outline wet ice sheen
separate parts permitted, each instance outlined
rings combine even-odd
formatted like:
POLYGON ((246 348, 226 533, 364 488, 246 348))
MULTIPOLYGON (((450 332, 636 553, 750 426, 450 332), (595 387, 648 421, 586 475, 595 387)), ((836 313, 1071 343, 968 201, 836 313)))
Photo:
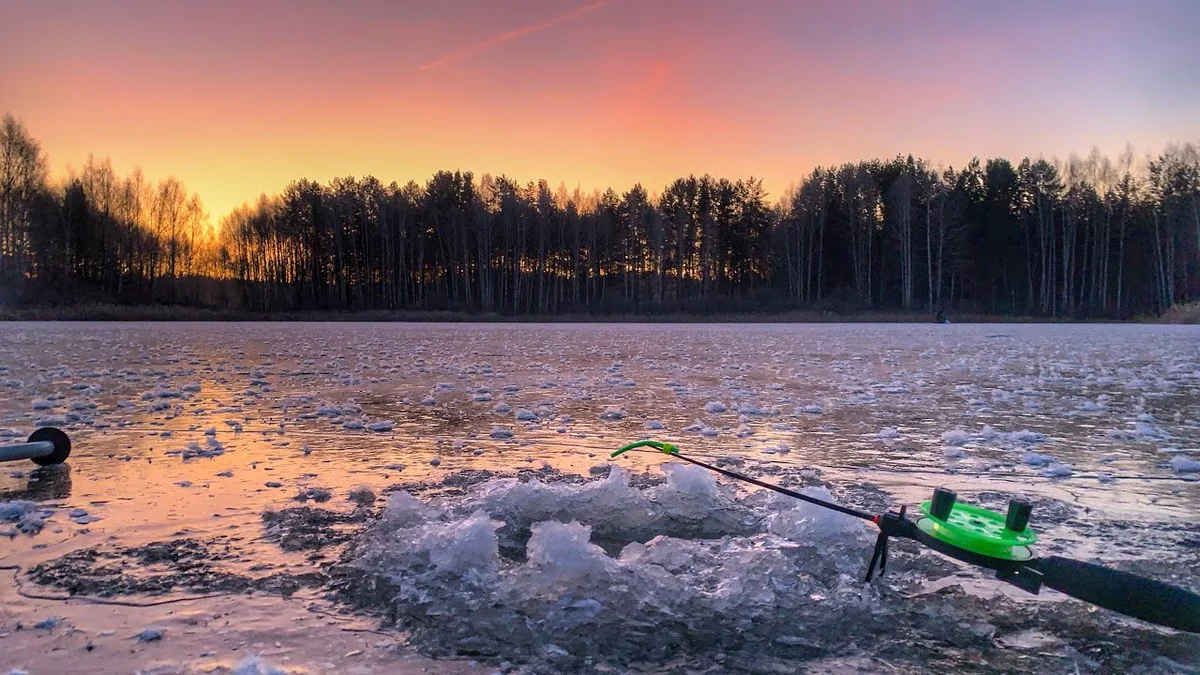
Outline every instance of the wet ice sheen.
MULTIPOLYGON (((1200 436, 1200 340, 1192 326, 1010 326, 998 342, 991 326, 509 326, 346 324, 268 325, 140 324, 10 324, 0 339, 0 437, 23 440, 37 423, 63 425, 73 435, 76 493, 29 513, 49 526, 38 538, 16 530, 23 514, 0 523, 0 547, 55 543, 50 534, 91 518, 97 536, 139 536, 141 507, 156 504, 150 522, 211 497, 239 505, 289 501, 313 485, 305 472, 320 468, 321 484, 334 489, 329 508, 350 507, 350 488, 364 483, 377 492, 393 479, 436 480, 458 470, 541 466, 580 472, 620 443, 650 435, 761 476, 815 466, 840 483, 872 481, 910 507, 937 485, 1055 496, 1094 510, 1085 521, 1042 531, 1048 543, 1120 558, 1126 550, 1106 542, 1129 537, 1143 565, 1162 565, 1163 578, 1193 579, 1195 536, 1185 530, 1195 512, 1200 436), (97 493, 112 501, 104 507, 87 503, 97 493), (70 520, 73 506, 89 513, 70 520), (1131 480, 1140 473, 1164 480, 1131 480)), ((709 663, 740 642, 766 654, 830 651, 857 639, 864 650, 885 649, 888 631, 841 606, 843 577, 859 582, 871 542, 861 523, 790 502, 735 494, 671 468, 671 480, 656 488, 634 488, 618 477, 584 486, 500 480, 461 488, 457 503, 423 503, 407 524, 389 516, 371 530, 372 546, 355 551, 364 570, 381 578, 405 579, 418 601, 399 616, 432 651, 483 651, 569 662, 612 653, 618 661, 687 650, 709 663), (804 599, 837 608, 838 624, 799 604, 804 599), (472 593, 482 608, 476 615, 452 616, 472 593), (563 626, 600 629, 583 643, 563 626), (660 625, 662 646, 650 646, 660 625)), ((43 483, 26 461, 0 473, 3 498, 30 499, 43 483)), ((958 623, 938 617, 925 597, 908 603, 890 636, 912 630, 927 608, 938 637, 958 623)), ((899 573, 882 584, 848 586, 857 593, 886 594, 899 573)), ((1132 648, 1126 643, 1103 662, 1115 672, 1132 648)), ((1066 621, 1043 629, 1081 641, 1066 621)), ((879 621, 903 603, 884 596, 879 621)), ((1094 619, 1085 630, 1111 637, 1094 619)), ((621 463, 644 468, 643 455, 621 463)))

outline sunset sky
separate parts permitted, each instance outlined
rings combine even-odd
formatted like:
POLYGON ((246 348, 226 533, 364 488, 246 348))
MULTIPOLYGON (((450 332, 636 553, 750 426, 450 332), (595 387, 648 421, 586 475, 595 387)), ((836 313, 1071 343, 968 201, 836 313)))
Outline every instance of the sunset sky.
POLYGON ((1086 154, 1093 145, 1114 156, 1129 142, 1140 151, 1161 149, 1168 141, 1200 139, 1200 3, 1195 0, 829 0, 821 3, 798 0, 346 0, 0 0, 0 112, 13 112, 43 144, 55 175, 83 164, 89 153, 111 157, 119 173, 140 165, 153 180, 174 174, 199 193, 215 220, 263 192, 277 193, 292 179, 373 174, 385 181, 424 180, 437 169, 462 169, 592 188, 627 188, 638 180, 655 192, 675 176, 704 172, 736 178, 759 175, 774 196, 819 164, 912 153, 958 166, 970 157, 1086 154))

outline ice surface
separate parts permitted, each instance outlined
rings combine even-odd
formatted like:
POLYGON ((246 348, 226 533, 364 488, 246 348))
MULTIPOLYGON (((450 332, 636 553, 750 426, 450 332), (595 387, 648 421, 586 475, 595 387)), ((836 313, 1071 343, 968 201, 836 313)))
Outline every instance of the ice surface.
MULTIPOLYGON (((277 326, 136 325, 72 327, 14 324, 0 347, 0 426, 23 439, 37 420, 51 415, 82 439, 74 455, 75 494, 58 502, 54 524, 73 535, 67 515, 84 488, 113 493, 103 510, 105 535, 118 534, 134 498, 165 488, 162 514, 195 499, 286 500, 311 483, 298 472, 321 468, 321 484, 336 488, 338 508, 354 508, 342 496, 362 480, 378 491, 389 481, 438 482, 456 475, 451 469, 509 470, 551 462, 559 469, 579 472, 622 443, 669 428, 683 448, 701 458, 741 454, 745 472, 771 474, 798 489, 801 466, 818 467, 834 480, 881 481, 887 492, 921 494, 944 482, 1060 498, 1096 509, 1097 519, 1128 511, 1145 520, 1154 562, 1188 550, 1154 528, 1195 511, 1194 472, 1200 429, 1195 403, 1200 379, 1200 344, 1193 329, 1161 326, 1020 326, 998 327, 844 326, 542 326, 298 325, 281 335, 277 326), (1171 480, 1122 482, 1119 500, 1109 486, 1077 479, 1055 484, 1038 474, 1054 462, 1104 481, 1102 470, 1171 480), (226 448, 216 467, 206 459, 205 427, 217 427, 226 448), (390 433, 343 432, 340 424, 391 419, 397 423, 390 433), (939 473, 940 469, 996 468, 994 475, 966 477, 939 473), (876 443, 881 429, 902 430, 903 443, 876 443), (189 461, 160 462, 164 451, 184 455, 189 461), (262 490, 269 475, 287 488, 262 490), (703 410, 709 401, 726 406, 723 414, 703 410), (493 424, 509 427, 499 438, 488 437, 493 424), (475 395, 495 398, 491 403, 470 404, 475 395), (525 410, 537 419, 508 417, 525 410)), ((714 619, 716 589, 745 581, 733 573, 742 563, 734 558, 776 545, 824 603, 839 568, 860 581, 866 548, 799 542, 806 518, 768 521, 764 505, 673 476, 671 483, 577 487, 528 481, 484 499, 476 482, 445 487, 461 504, 439 503, 419 523, 461 523, 479 509, 505 526, 493 531, 500 551, 499 580, 529 562, 531 542, 580 553, 571 575, 613 571, 586 546, 599 546, 636 590, 626 596, 591 581, 566 588, 571 608, 549 609, 520 593, 497 590, 501 615, 532 635, 530 651, 569 661, 607 652, 538 622, 570 619, 602 629, 613 611, 636 624, 632 643, 613 631, 609 644, 617 654, 653 653, 648 626, 661 622, 681 653, 689 650, 687 618, 638 610, 643 594, 672 612, 699 607, 694 639, 730 647, 746 614, 738 607, 714 619), (710 583, 664 600, 663 585, 641 585, 653 559, 675 579, 710 583), (682 504, 706 502, 713 517, 699 521, 682 504), (818 553, 846 558, 827 567, 814 560, 818 553), (733 636, 718 636, 716 625, 731 627, 733 636), (506 612, 528 602, 532 613, 506 612)), ((750 650, 849 648, 846 635, 871 649, 855 621, 816 636, 805 610, 766 605, 800 627, 794 632, 781 620, 772 639, 755 625, 744 637, 750 650)), ((28 499, 47 485, 3 473, 0 489, 28 499)), ((424 643, 470 651, 453 634, 424 643)), ((1054 534, 1070 546, 1073 527, 1054 534)), ((644 467, 642 455, 623 464, 644 467)), ((712 660, 712 669, 739 670, 712 660)), ((0 527, 15 534, 14 520, 0 527)), ((797 505, 779 504, 778 515, 797 505)))

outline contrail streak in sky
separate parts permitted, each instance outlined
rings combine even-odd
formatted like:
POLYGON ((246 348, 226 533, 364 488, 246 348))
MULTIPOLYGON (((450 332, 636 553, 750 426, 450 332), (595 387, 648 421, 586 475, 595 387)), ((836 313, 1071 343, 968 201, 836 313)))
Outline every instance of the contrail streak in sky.
POLYGON ((475 44, 432 61, 422 64, 418 70, 428 70, 475 55, 512 40, 524 37, 561 24, 576 20, 611 3, 614 0, 597 0, 597 1, 541 22, 528 25, 494 36, 475 44))

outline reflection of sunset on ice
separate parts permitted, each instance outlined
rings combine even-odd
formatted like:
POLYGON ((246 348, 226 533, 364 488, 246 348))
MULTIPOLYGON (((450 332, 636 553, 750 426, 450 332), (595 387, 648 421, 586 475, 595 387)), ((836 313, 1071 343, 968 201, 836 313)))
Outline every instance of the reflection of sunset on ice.
POLYGON ((74 444, 68 464, 39 468, 27 461, 4 464, 0 479, 0 531, 10 534, 0 564, 21 566, 4 596, 0 622, 30 626, 55 615, 77 630, 10 631, 0 644, 32 664, 50 643, 64 647, 135 645, 125 671, 168 662, 185 669, 233 668, 245 654, 263 654, 269 663, 320 673, 367 663, 470 670, 469 658, 563 670, 604 662, 618 667, 720 657, 732 671, 802 663, 925 663, 932 653, 916 643, 882 655, 890 639, 862 641, 852 623, 883 636, 920 630, 927 612, 959 615, 952 640, 965 648, 992 650, 998 672, 1012 659, 1042 659, 1012 631, 1036 631, 1057 648, 1086 649, 1090 634, 1116 635, 1122 664, 1148 663, 1148 633, 1072 601, 1009 595, 984 574, 897 544, 893 573, 867 587, 860 582, 871 539, 862 525, 643 454, 608 463, 608 453, 630 439, 659 437, 738 471, 874 510, 922 500, 934 486, 951 485, 972 501, 1000 509, 1009 496, 1031 497, 1042 537, 1116 566, 1187 584, 1194 561, 1185 522, 1200 504, 1193 481, 1200 427, 1192 409, 1199 344, 1184 327, 1003 326, 885 325, 742 325, 98 324, 85 326, 10 323, 0 344, 0 433, 14 442, 48 419, 63 424, 74 444), (77 595, 136 604, 185 599, 153 608, 25 598, 35 596, 77 595), (160 641, 138 643, 131 638, 147 626, 166 629, 160 641), (456 654, 466 660, 425 662, 421 658, 456 654), (319 654, 313 641, 338 645, 319 654))

